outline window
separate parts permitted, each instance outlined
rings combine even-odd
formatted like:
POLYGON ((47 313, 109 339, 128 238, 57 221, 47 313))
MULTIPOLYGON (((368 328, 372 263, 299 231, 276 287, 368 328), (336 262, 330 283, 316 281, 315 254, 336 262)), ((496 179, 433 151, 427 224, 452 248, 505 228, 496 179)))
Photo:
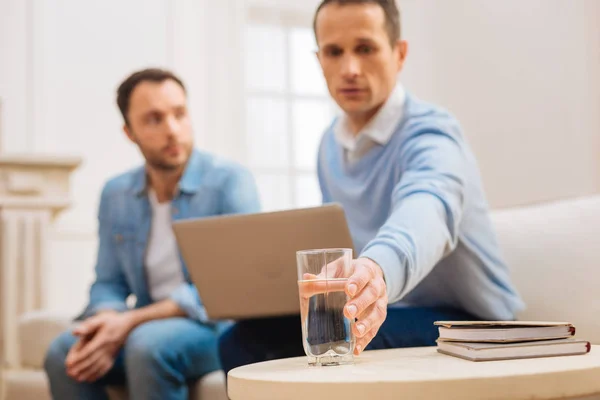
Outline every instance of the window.
POLYGON ((330 98, 315 54, 316 45, 310 23, 286 20, 279 13, 273 18, 257 11, 248 20, 245 30, 246 134, 246 141, 248 148, 248 162, 256 178, 264 210, 268 211, 318 205, 322 202, 316 175, 316 163, 318 147, 322 135, 334 117, 336 110, 330 98))

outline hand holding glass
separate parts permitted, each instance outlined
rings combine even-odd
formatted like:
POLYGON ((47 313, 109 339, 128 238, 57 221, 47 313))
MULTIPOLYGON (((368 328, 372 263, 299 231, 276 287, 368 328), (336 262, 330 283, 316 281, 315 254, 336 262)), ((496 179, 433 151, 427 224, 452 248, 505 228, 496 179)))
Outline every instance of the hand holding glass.
POLYGON ((352 249, 323 249, 321 250, 306 250, 297 252, 298 279, 302 327, 303 347, 311 365, 336 365, 353 363, 353 353, 356 340, 353 331, 354 320, 346 318, 344 314, 344 307, 349 299, 345 291, 346 284, 352 272, 352 249))

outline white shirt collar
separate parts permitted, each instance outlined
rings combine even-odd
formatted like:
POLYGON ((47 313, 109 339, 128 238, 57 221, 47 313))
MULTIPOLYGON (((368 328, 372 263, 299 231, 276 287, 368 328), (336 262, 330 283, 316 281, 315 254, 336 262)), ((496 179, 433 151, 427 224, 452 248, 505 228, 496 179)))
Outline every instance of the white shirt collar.
POLYGON ((347 116, 344 114, 338 119, 334 127, 334 134, 339 144, 345 149, 350 152, 355 151, 361 142, 365 142, 363 138, 367 138, 380 145, 384 145, 388 143, 403 115, 404 104, 406 97, 406 93, 402 85, 397 84, 391 94, 378 112, 355 137, 349 128, 347 116))

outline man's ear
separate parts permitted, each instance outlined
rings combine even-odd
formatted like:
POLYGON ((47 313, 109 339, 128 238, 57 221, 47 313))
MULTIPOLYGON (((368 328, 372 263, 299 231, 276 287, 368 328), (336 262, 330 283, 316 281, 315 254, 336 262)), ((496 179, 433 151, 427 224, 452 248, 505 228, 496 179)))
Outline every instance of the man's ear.
POLYGON ((399 39, 396 43, 397 60, 397 64, 398 72, 400 72, 403 68, 407 55, 408 51, 408 42, 405 40, 401 40, 399 39))
POLYGON ((321 66, 322 69, 321 57, 320 54, 320 50, 319 52, 318 50, 314 52, 315 56, 317 59, 317 60, 321 66))
POLYGON ((126 123, 125 123, 122 128, 127 137, 131 142, 136 143, 135 137, 134 136, 128 124, 126 123))

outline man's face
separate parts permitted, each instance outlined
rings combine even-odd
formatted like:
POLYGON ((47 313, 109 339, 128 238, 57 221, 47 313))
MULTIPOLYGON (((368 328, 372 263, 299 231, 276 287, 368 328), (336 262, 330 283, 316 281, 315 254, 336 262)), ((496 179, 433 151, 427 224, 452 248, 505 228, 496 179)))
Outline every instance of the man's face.
POLYGON ((130 139, 137 144, 150 167, 165 171, 177 170, 184 167, 192 151, 193 141, 192 129, 186 103, 186 95, 182 87, 173 80, 169 79, 161 82, 144 81, 137 85, 131 94, 128 115, 129 125, 123 128, 130 139))
POLYGON ((332 3, 320 9, 316 22, 316 32, 319 49, 317 54, 331 95, 343 111, 350 116, 371 117, 387 99, 395 85, 397 74, 401 70, 406 52, 406 42, 398 41, 392 46, 385 26, 385 13, 378 4, 351 4, 343 5, 332 3))

